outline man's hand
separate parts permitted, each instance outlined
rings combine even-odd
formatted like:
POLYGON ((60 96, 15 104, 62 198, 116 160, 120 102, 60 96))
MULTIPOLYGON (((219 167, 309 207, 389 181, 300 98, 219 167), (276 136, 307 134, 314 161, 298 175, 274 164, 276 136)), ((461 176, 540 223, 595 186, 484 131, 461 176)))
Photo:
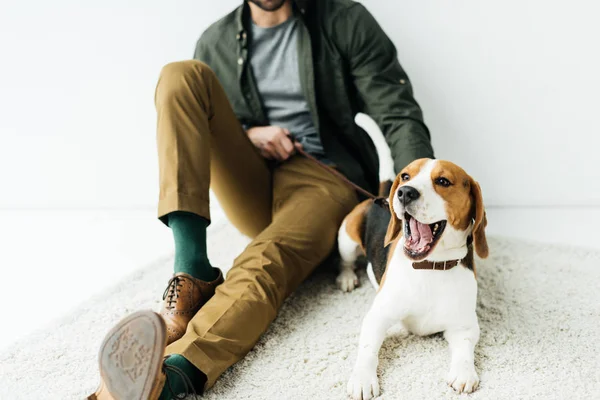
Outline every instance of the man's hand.
POLYGON ((280 161, 285 161, 294 153, 296 148, 301 148, 301 144, 292 142, 289 130, 276 126, 265 126, 261 127, 254 127, 247 130, 248 136, 254 145, 259 149, 262 156, 268 159, 272 159, 280 161))

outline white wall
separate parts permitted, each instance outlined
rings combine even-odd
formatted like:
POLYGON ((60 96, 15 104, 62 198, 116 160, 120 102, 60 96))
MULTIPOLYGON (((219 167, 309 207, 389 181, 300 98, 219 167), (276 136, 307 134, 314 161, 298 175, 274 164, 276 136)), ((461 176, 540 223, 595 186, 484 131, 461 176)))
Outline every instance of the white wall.
POLYGON ((385 0, 365 1, 397 44, 401 60, 414 82, 417 97, 425 112, 425 117, 434 137, 434 145, 438 157, 454 160, 481 181, 487 203, 497 205, 600 205, 600 174, 597 161, 600 144, 600 123, 598 119, 600 91, 600 55, 598 51, 600 3, 589 0, 560 1, 552 0, 522 0, 482 1, 474 0, 394 2, 395 12, 386 11, 385 0))
POLYGON ((158 195, 155 133, 154 88, 160 69, 166 63, 191 57, 199 34, 216 18, 233 9, 240 2, 191 0, 165 1, 157 0, 101 1, 59 0, 53 1, 31 0, 1 0, 0 8, 0 207, 155 207, 158 195))
MULTIPOLYGON (((595 154, 600 144, 597 112, 600 89, 600 55, 596 50, 600 27, 595 18, 600 12, 600 5, 594 1, 516 0, 492 1, 460 0, 412 1, 363 0, 398 46, 401 62, 409 73, 432 133, 437 156, 456 161, 481 181, 488 205, 600 205, 600 183, 595 154)), ((162 64, 191 57, 196 38, 208 24, 241 3, 237 0, 182 0, 170 2, 151 0, 84 2, 75 0, 1 2, 0 8, 0 207, 155 207, 157 195, 155 141, 154 86, 162 64)))

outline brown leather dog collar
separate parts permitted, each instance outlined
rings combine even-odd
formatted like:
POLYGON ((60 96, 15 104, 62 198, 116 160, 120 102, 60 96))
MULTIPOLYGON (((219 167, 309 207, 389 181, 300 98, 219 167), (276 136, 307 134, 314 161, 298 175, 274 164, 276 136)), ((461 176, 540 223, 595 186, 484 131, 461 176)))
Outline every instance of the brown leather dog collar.
POLYGON ((441 270, 443 271, 451 269, 457 265, 458 265, 461 260, 441 261, 433 262, 435 261, 429 261, 425 260, 420 262, 414 262, 412 265, 414 269, 431 270, 441 270))
POLYGON ((418 262, 414 262, 412 265, 414 269, 425 270, 439 270, 444 271, 449 270, 453 268, 457 265, 462 262, 468 267, 466 268, 472 269, 472 264, 468 262, 470 254, 472 253, 472 243, 473 241, 472 236, 468 236, 467 241, 467 245, 468 251, 467 256, 463 259, 459 260, 437 261, 430 261, 426 260, 418 262))

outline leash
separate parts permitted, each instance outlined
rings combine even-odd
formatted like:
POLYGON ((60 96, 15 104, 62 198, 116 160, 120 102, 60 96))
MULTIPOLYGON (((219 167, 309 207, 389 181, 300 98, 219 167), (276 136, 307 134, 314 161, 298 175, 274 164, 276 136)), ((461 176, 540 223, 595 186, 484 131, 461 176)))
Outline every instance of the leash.
MULTIPOLYGON (((304 150, 300 148, 296 148, 296 152, 310 160, 315 164, 329 172, 331 174, 337 177, 354 189, 358 192, 373 200, 381 199, 380 197, 376 196, 359 186, 352 182, 336 169, 320 161, 313 156, 308 153, 304 150)), ((291 135, 290 138, 294 144, 297 141, 291 135)))

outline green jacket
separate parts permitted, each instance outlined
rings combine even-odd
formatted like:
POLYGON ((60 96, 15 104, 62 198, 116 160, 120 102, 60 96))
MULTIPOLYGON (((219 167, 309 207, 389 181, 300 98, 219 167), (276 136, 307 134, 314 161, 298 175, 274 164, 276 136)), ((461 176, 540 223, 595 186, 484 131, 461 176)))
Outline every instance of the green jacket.
MULTIPOLYGON (((395 47, 370 13, 359 3, 349 0, 328 0, 306 1, 295 0, 294 11, 301 22, 298 46, 302 87, 327 156, 349 179, 373 193, 378 191, 378 158, 373 143, 365 132, 353 123, 356 112, 363 112, 371 116, 381 128, 391 149, 397 173, 414 159, 433 156, 429 132, 423 121, 422 111, 413 97, 410 81, 398 61, 395 47)), ((246 2, 241 6, 209 27, 197 42, 194 58, 203 61, 212 68, 223 85, 237 117, 244 126, 269 126, 252 73, 248 57, 250 11, 246 2)))

